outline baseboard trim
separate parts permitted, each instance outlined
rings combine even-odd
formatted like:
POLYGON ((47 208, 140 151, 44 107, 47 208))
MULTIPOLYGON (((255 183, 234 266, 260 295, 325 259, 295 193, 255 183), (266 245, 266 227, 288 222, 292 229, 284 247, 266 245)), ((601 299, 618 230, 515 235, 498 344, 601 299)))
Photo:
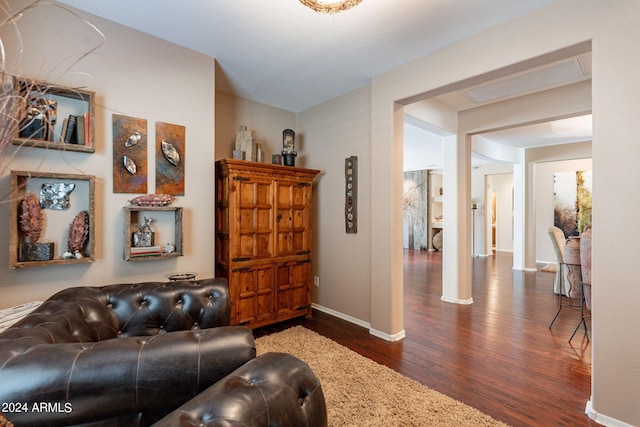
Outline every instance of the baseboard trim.
POLYGON ((604 426, 609 427, 634 427, 632 425, 596 412, 593 408, 592 403, 592 397, 586 404, 585 412, 587 416, 591 419, 604 426))
POLYGON ((384 340, 393 342, 394 341, 398 341, 404 339, 406 335, 404 329, 401 331, 395 334, 391 335, 375 329, 371 328, 370 327, 369 332, 370 334, 379 338, 384 339, 384 340))
POLYGON ((337 311, 320 305, 312 302, 312 308, 322 312, 352 323, 356 325, 367 329, 371 329, 371 324, 356 318, 337 311))
POLYGON ((356 318, 326 307, 320 305, 312 302, 312 308, 322 312, 354 324, 361 327, 368 329, 370 334, 379 338, 383 339, 387 341, 397 341, 403 339, 406 335, 404 329, 396 334, 391 335, 378 330, 372 328, 370 322, 365 322, 361 320, 356 318))
POLYGON ((441 301, 445 302, 458 304, 465 305, 469 305, 473 303, 473 298, 465 299, 467 300, 453 299, 447 298, 443 296, 441 297, 441 301))

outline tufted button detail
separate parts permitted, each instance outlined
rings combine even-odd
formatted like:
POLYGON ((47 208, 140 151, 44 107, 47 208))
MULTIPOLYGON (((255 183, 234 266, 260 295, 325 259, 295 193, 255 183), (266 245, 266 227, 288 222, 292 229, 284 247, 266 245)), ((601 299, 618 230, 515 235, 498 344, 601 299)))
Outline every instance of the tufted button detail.
POLYGON ((303 406, 304 404, 304 399, 302 398, 298 398, 298 402, 299 406, 303 406))

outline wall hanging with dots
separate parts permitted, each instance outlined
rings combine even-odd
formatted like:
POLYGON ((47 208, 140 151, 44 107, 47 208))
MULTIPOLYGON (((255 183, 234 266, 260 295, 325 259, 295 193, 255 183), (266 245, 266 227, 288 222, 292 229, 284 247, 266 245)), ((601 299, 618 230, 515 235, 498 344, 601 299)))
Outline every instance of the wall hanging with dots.
POLYGON ((357 233, 357 168, 358 160, 357 156, 352 156, 345 159, 345 223, 346 233, 357 233))

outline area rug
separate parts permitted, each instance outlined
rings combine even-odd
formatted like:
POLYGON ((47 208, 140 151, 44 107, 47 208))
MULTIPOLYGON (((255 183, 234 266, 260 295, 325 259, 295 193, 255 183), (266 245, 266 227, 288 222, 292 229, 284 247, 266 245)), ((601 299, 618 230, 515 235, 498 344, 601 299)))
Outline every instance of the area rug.
POLYGON ((540 269, 540 271, 547 272, 551 272, 555 273, 557 270, 557 264, 553 263, 548 263, 550 264, 547 264, 540 269))
POLYGON ((448 397, 369 359, 364 357, 333 341, 301 326, 297 326, 287 330, 255 339, 258 355, 270 352, 282 352, 289 353, 306 362, 320 380, 327 405, 329 423, 330 427, 358 426, 507 426, 471 407, 448 397))

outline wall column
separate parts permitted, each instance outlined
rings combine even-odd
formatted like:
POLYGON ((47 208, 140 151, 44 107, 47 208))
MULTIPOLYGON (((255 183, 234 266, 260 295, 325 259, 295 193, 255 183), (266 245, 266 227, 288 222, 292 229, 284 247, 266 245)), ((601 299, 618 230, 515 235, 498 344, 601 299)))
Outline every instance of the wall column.
POLYGON ((473 301, 471 293, 471 212, 470 208, 471 192, 471 139, 470 135, 462 134, 455 140, 446 140, 443 146, 444 157, 443 180, 443 292, 441 299, 444 301, 462 304, 471 304, 473 301))

